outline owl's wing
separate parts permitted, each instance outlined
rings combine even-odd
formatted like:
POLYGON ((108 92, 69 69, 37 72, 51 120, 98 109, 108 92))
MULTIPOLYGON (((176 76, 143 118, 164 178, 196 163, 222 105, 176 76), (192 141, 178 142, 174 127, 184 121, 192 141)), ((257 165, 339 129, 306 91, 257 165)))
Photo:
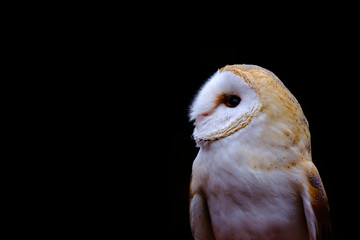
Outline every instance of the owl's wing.
POLYGON ((195 194, 190 201, 191 201, 190 206, 190 223, 193 236, 196 240, 215 240, 215 239, 212 228, 209 212, 207 204, 205 199, 199 194, 195 194))
POLYGON ((310 239, 319 240, 331 239, 330 231, 331 229, 330 220, 330 216, 328 200, 319 174, 314 164, 310 160, 306 164, 306 171, 307 181, 304 186, 304 190, 302 196, 305 214, 308 228, 310 236, 310 239))

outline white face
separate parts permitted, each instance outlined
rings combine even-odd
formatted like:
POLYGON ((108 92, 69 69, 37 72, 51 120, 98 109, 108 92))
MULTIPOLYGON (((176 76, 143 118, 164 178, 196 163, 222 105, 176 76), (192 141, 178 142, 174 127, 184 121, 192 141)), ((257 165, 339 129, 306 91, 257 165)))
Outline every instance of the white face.
POLYGON ((221 72, 217 71, 203 86, 196 97, 190 109, 190 119, 195 121, 195 125, 194 136, 195 140, 206 140, 211 141, 226 137, 240 130, 248 125, 255 113, 259 111, 260 106, 259 98, 256 91, 240 76, 232 72, 226 71, 221 72))

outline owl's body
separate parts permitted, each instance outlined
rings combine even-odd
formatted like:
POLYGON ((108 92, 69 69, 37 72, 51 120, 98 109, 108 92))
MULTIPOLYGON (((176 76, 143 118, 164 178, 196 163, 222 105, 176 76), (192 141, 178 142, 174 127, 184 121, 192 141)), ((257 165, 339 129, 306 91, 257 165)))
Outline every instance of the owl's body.
POLYGON ((190 116, 195 123, 194 135, 200 150, 193 164, 191 187, 190 219, 193 235, 197 239, 243 239, 278 239, 320 239, 326 235, 330 226, 329 222, 327 198, 317 170, 311 159, 310 136, 307 121, 296 99, 272 73, 259 67, 246 65, 226 66, 216 73, 203 87, 192 105, 190 116))

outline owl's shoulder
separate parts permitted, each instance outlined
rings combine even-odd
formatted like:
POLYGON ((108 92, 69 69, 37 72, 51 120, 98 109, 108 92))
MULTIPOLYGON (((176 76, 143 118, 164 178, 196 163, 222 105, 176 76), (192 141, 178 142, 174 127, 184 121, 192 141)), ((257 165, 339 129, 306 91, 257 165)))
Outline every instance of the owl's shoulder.
POLYGON ((306 180, 304 184, 304 191, 303 198, 306 217, 308 222, 309 230, 312 234, 317 236, 317 239, 328 239, 330 235, 331 230, 330 217, 330 212, 329 205, 326 193, 321 179, 318 170, 311 160, 303 163, 306 180))

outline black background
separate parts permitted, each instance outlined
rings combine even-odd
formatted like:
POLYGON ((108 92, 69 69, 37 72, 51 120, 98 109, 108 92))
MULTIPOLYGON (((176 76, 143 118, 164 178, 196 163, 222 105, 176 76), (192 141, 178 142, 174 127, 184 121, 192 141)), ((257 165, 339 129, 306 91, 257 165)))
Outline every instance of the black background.
POLYGON ((186 48, 171 51, 166 60, 166 78, 161 81, 166 93, 161 100, 167 103, 162 110, 162 122, 165 127, 162 140, 168 151, 164 160, 165 165, 166 197, 162 201, 166 219, 165 223, 171 235, 171 239, 192 239, 190 230, 188 210, 189 190, 192 163, 196 156, 198 151, 191 137, 193 126, 188 120, 188 109, 200 86, 215 72, 220 68, 228 64, 254 64, 265 68, 276 74, 298 100, 309 122, 312 140, 312 152, 313 160, 319 171, 329 199, 333 234, 334 239, 342 239, 353 234, 355 224, 351 217, 353 213, 357 212, 356 195, 357 160, 356 149, 358 144, 357 135, 358 130, 357 126, 358 118, 356 101, 358 76, 357 71, 358 67, 348 55, 351 51, 345 45, 331 46, 324 44, 320 40, 301 45, 297 43, 279 44, 255 44, 248 46, 224 47, 214 47, 186 48))
POLYGON ((119 235, 123 238, 140 239, 191 239, 188 212, 188 193, 192 163, 198 151, 191 137, 193 127, 187 116, 189 105, 201 85, 218 69, 228 64, 255 64, 274 72, 299 101, 310 124, 313 160, 319 171, 329 198, 335 239, 346 239, 357 234, 358 210, 358 115, 359 55, 357 26, 352 26, 357 15, 335 4, 332 10, 323 5, 317 7, 305 5, 303 12, 298 3, 285 9, 281 6, 277 9, 286 15, 278 15, 277 21, 272 22, 277 15, 263 4, 263 12, 259 12, 258 2, 249 8, 225 5, 224 16, 232 7, 235 11, 234 18, 221 25, 214 25, 224 18, 218 15, 218 2, 214 13, 185 5, 183 10, 177 5, 164 10, 162 5, 155 11, 142 4, 136 4, 133 9, 105 7, 103 13, 96 4, 90 11, 82 3, 78 9, 67 6, 56 15, 52 10, 40 11, 50 16, 41 15, 33 22, 34 12, 19 21, 19 26, 27 29, 9 26, 14 32, 14 46, 5 45, 11 56, 5 60, 12 65, 14 93, 6 100, 20 102, 13 109, 14 127, 4 126, 10 131, 13 138, 21 141, 21 146, 8 141, 14 148, 13 153, 22 153, 21 161, 10 161, 16 165, 7 180, 16 184, 8 196, 14 199, 14 208, 5 205, 11 216, 6 222, 16 228, 12 233, 62 235, 74 235, 71 231, 75 230, 79 236, 99 234, 103 239, 105 235, 119 235), (197 22, 193 21, 188 10, 195 16, 204 13, 197 22), (301 11, 290 21, 295 8, 301 11), (72 17, 67 15, 67 10, 73 10, 72 17))

